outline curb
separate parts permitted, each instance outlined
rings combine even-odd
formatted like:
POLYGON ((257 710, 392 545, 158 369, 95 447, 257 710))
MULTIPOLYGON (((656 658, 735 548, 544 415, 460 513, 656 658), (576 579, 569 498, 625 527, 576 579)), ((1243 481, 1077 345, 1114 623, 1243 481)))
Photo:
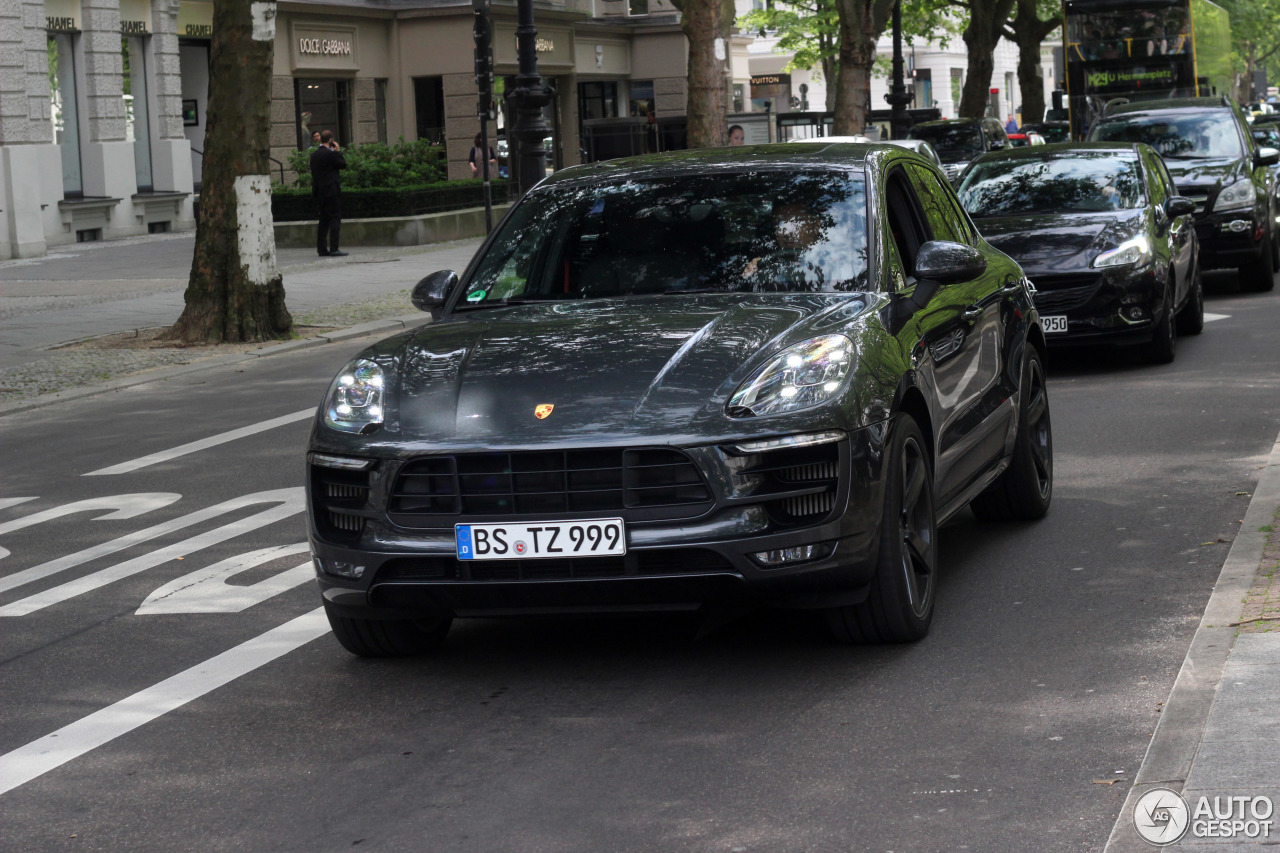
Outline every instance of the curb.
POLYGON ((138 373, 101 383, 70 388, 20 401, 7 407, 0 420, 20 413, 166 379, 261 358, 287 354, 332 343, 344 342, 362 337, 414 328, 431 322, 430 314, 416 313, 363 323, 310 338, 289 341, 247 353, 210 357, 190 364, 148 369, 138 373))
POLYGON ((1153 847, 1139 836, 1132 821, 1135 802, 1152 787, 1166 787, 1181 793, 1197 756, 1212 706, 1217 695, 1229 655, 1235 643, 1236 629, 1228 625, 1240 617, 1242 599, 1252 587, 1268 536, 1257 528, 1271 523, 1280 502, 1280 440, 1278 436, 1260 476, 1246 512, 1228 554, 1139 769, 1106 844, 1103 853, 1147 853, 1153 847))

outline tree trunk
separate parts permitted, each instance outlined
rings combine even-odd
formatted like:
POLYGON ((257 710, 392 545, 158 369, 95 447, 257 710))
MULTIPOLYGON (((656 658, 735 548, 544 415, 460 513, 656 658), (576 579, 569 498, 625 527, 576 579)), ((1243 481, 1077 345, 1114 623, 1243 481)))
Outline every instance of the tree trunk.
POLYGON ((682 12, 681 27, 688 41, 687 144, 689 148, 718 147, 726 144, 727 93, 725 68, 729 47, 726 9, 732 23, 733 3, 729 0, 681 0, 673 4, 682 12), (717 39, 721 45, 722 57, 716 55, 717 39))
POLYGON ((1060 22, 1056 17, 1046 21, 1038 19, 1036 0, 1016 0, 1017 16, 1010 22, 1008 35, 1017 46, 1019 51, 1017 71, 1018 75, 1020 100, 1019 108, 1022 115, 1022 123, 1043 121, 1046 106, 1044 96, 1044 84, 1041 70, 1040 51, 1043 41, 1054 31, 1060 27, 1060 22))
POLYGON ((870 101, 870 88, 876 41, 883 32, 894 0, 837 0, 836 5, 840 23, 839 63, 836 78, 836 100, 832 132, 836 136, 862 134, 865 129, 870 101))
POLYGON ((194 256, 182 314, 167 336, 189 342, 225 342, 258 341, 286 337, 292 323, 276 261, 269 170, 270 93, 276 14, 276 4, 243 0, 218 0, 214 7, 201 198, 194 256))
POLYGON ((970 21, 963 34, 968 53, 968 63, 959 112, 961 118, 980 118, 985 116, 994 64, 993 54, 1013 7, 1014 0, 991 0, 991 2, 975 2, 970 5, 970 21))

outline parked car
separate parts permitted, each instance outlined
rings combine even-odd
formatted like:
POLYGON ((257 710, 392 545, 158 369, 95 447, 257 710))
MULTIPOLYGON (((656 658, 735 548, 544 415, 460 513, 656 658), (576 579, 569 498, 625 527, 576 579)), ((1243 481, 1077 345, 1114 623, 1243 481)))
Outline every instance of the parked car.
POLYGON ((984 155, 972 163, 958 191, 960 199, 986 240, 1017 259, 1035 287, 1035 297, 1049 346, 1108 343, 1143 344, 1151 361, 1164 364, 1174 359, 1177 333, 1199 334, 1204 324, 1203 293, 1197 262, 1198 244, 1193 220, 1194 202, 1177 195, 1170 175, 1154 149, 1143 143, 1087 143, 1072 145, 1059 144, 984 155))
POLYGON ((1045 139, 1046 143, 1065 142, 1070 140, 1070 124, 1066 121, 1044 121, 1046 122, 1024 124, 1021 129, 1025 133, 1035 132, 1039 134, 1045 139))
POLYGON ((1008 136, 1010 147, 1025 147, 1046 144, 1046 140, 1035 131, 1020 133, 1010 133, 1008 136))
POLYGON ((938 154, 943 164, 946 175, 954 184, 971 160, 983 153, 1008 147, 1008 135, 999 120, 991 118, 979 119, 957 119, 923 122, 912 127, 908 136, 929 142, 938 154))
POLYGON ((1052 495, 1052 440, 1040 319, 1020 268, 978 235, 940 171, 916 154, 891 145, 844 145, 837 151, 798 144, 683 151, 562 169, 527 193, 460 274, 444 270, 423 278, 411 298, 436 321, 369 346, 337 374, 317 411, 308 454, 308 527, 324 605, 338 640, 354 654, 373 656, 419 653, 441 642, 454 616, 694 607, 709 601, 748 600, 819 609, 833 637, 848 642, 911 642, 928 632, 937 591, 938 525, 968 505, 983 519, 1043 517, 1052 495))
MULTIPOLYGON (((1273 123, 1261 123, 1256 120, 1250 128, 1250 132, 1258 148, 1272 148, 1280 150, 1280 125, 1273 123)), ((1269 167, 1272 179, 1273 213, 1276 219, 1277 234, 1280 235, 1280 161, 1269 167)))
POLYGON ((1136 102, 1103 112, 1089 132, 1090 141, 1141 142, 1152 145, 1165 161, 1181 195, 1196 202, 1196 225, 1203 269, 1236 268, 1242 289, 1268 292, 1274 285, 1274 273, 1280 266, 1280 242, 1275 225, 1273 180, 1269 168, 1280 162, 1280 149, 1257 146, 1239 109, 1227 98, 1191 98, 1136 102))

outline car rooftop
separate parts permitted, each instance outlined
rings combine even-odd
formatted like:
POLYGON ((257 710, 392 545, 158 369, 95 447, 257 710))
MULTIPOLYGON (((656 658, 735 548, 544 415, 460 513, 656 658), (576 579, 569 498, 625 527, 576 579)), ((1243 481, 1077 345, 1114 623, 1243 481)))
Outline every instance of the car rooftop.
POLYGON ((1232 109, 1234 105, 1220 97, 1204 97, 1157 99, 1133 102, 1108 109, 1104 112, 1104 118, 1123 114, 1152 113, 1167 111, 1184 111, 1188 109, 1232 109))
POLYGON ((983 160, 1015 158, 1042 158, 1060 155, 1065 157, 1075 153, 1092 151, 1122 153, 1137 153, 1139 147, 1146 143, 1130 142, 1101 141, 1103 142, 1070 142, 1048 143, 1044 145, 999 149, 982 155, 983 160))

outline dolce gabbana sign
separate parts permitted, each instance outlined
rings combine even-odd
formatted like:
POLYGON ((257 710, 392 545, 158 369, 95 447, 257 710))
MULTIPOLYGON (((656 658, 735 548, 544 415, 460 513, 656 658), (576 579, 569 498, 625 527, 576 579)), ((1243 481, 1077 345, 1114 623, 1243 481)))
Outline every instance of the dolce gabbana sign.
POLYGON ((294 70, 358 70, 357 31, 355 27, 316 26, 294 22, 292 26, 292 62, 294 70))

